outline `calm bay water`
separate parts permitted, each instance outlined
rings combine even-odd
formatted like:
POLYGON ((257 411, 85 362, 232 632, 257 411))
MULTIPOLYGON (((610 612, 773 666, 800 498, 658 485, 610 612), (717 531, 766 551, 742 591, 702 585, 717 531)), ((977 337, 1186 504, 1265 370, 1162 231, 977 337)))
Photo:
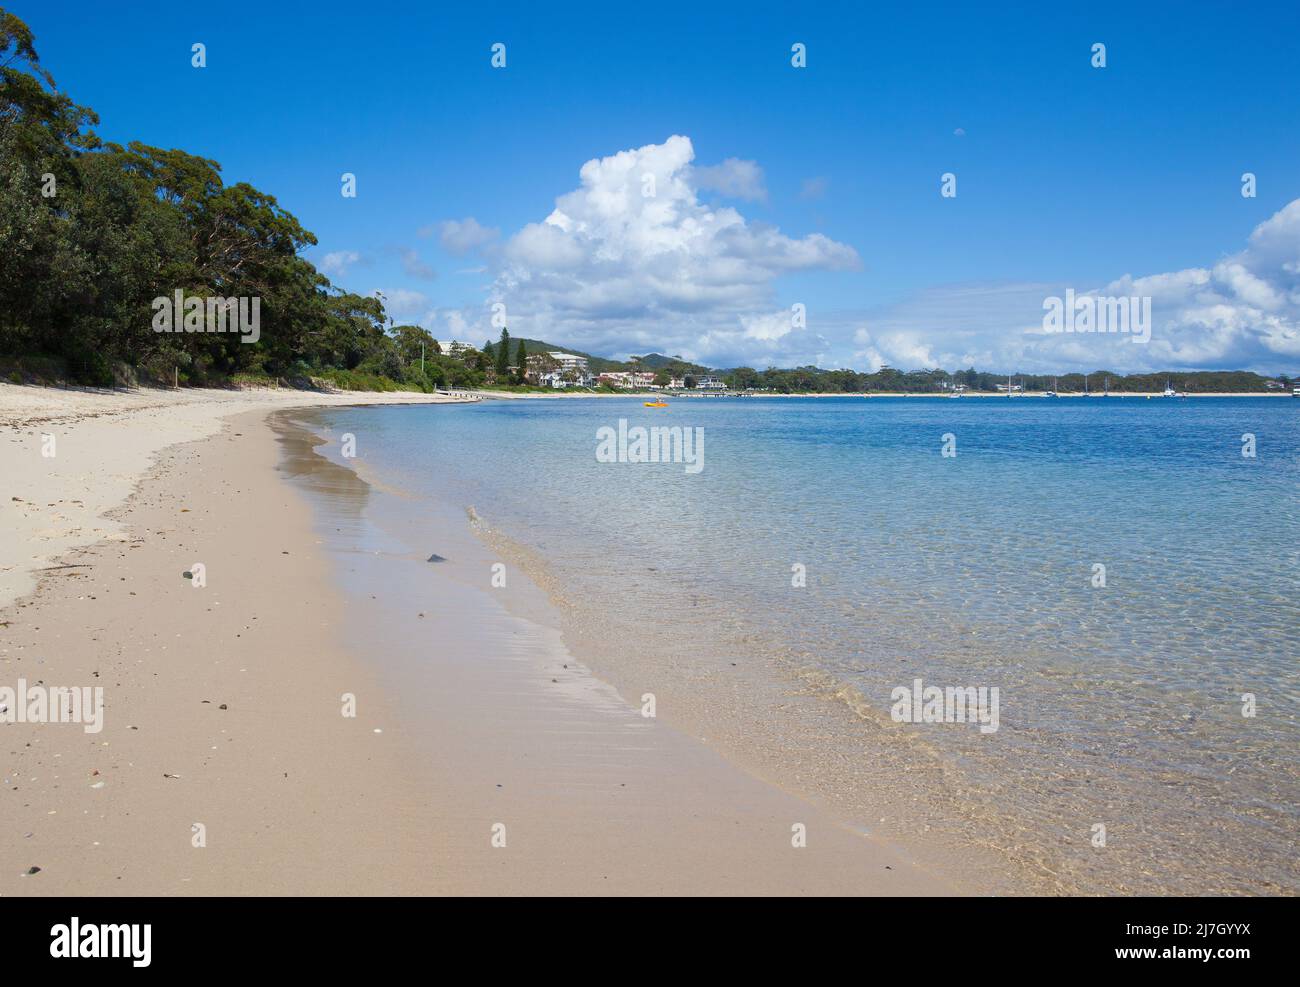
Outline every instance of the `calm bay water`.
MULTIPOLYGON (((1300 401, 1285 399, 684 399, 650 410, 638 400, 501 401, 455 407, 331 409, 320 416, 332 433, 353 432, 367 470, 407 492, 475 510, 496 529, 542 557, 567 599, 605 622, 611 650, 671 655, 682 670, 739 654, 818 682, 847 702, 828 712, 823 737, 855 718, 924 738, 925 757, 942 759, 954 787, 943 811, 971 810, 971 838, 1014 854, 1063 891, 1296 892, 1300 762, 1300 401), (994 735, 960 724, 893 725, 890 692, 916 678, 932 685, 999 688, 1001 725, 994 735), (597 428, 637 423, 704 428, 704 469, 691 475, 679 464, 598 463, 597 428), (1256 457, 1242 457, 1244 433, 1255 435, 1256 457), (806 567, 806 586, 792 586, 794 566, 806 567), (940 455, 948 433, 955 437, 956 457, 940 455), (1246 693, 1254 696, 1256 716, 1243 716, 1246 693)), ((811 757, 808 744, 791 742, 791 758, 811 757)), ((872 764, 855 776, 870 786, 872 764)))

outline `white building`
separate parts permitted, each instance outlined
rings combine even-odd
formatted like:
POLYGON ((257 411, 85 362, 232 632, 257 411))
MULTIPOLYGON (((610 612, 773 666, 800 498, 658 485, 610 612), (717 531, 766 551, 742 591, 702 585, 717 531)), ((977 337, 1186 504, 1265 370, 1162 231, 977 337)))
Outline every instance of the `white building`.
POLYGON ((655 374, 651 372, 630 372, 616 371, 599 374, 598 382, 625 389, 648 388, 654 385, 655 374))
POLYGON ((702 376, 696 379, 695 389, 706 391, 724 391, 728 390, 727 385, 718 378, 714 376, 702 376))
POLYGON ((546 354, 558 364, 558 370, 544 375, 543 386, 560 387, 594 387, 596 378, 590 373, 587 357, 555 351, 546 354))
POLYGON ((574 369, 586 373, 588 369, 588 358, 572 354, 554 351, 547 354, 559 364, 561 370, 565 370, 574 369))
POLYGON ((473 349, 472 345, 461 341, 453 340, 437 340, 440 352, 445 355, 457 355, 466 351, 473 349))
MULTIPOLYGON (((589 371, 587 357, 555 351, 545 354, 553 363, 554 369, 543 371, 538 368, 529 370, 538 385, 560 389, 574 387, 595 387, 595 378, 589 371)), ((530 369, 540 362, 535 354, 529 356, 530 369)))

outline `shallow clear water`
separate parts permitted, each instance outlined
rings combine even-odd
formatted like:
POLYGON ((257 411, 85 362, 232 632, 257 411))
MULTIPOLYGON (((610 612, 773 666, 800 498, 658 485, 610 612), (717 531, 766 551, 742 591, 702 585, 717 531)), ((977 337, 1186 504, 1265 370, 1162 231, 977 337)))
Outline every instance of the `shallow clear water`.
POLYGON ((761 654, 853 687, 855 714, 889 721, 891 689, 912 683, 999 688, 1000 728, 986 735, 967 724, 912 725, 963 780, 960 801, 978 809, 988 845, 1022 847, 1069 891, 1296 892, 1300 672, 1300 401, 1285 399, 749 399, 674 400, 665 409, 647 409, 637 400, 502 401, 453 407, 336 409, 322 414, 331 430, 356 433, 360 459, 379 476, 409 491, 476 510, 504 533, 539 552, 578 606, 618 618, 646 649, 678 648, 684 655, 761 654), (598 463, 597 428, 628 422, 704 429, 704 469, 692 475, 680 464, 598 463), (1256 457, 1242 457, 1244 432, 1255 435, 1256 457), (1107 826, 1107 849, 1093 845, 1096 823, 1107 826), (940 455, 947 433, 956 438, 956 457, 940 455), (806 586, 791 585, 795 565, 806 566, 806 586), (1243 694, 1255 696, 1256 716, 1243 716, 1243 694), (1105 565, 1105 586, 1095 586, 1096 565, 1105 565))

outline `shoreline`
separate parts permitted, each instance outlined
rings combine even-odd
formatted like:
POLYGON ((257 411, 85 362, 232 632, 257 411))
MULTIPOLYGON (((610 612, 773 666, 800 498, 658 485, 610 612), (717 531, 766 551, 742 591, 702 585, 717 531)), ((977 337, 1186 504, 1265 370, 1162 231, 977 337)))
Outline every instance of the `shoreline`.
MULTIPOLYGON (((106 688, 105 732, 85 735, 76 725, 9 725, 0 797, 8 799, 0 894, 1053 894, 1072 886, 1053 883, 1058 864, 1019 853, 999 871, 1006 830, 980 816, 982 838, 965 840, 944 798, 961 796, 964 783, 936 761, 900 774, 888 727, 861 713, 862 697, 790 652, 775 670, 755 659, 741 674, 722 652, 683 665, 670 649, 645 653, 601 643, 631 641, 626 628, 568 607, 546 561, 483 518, 467 525, 464 504, 407 496, 365 461, 369 443, 362 429, 359 458, 332 462, 330 444, 307 431, 329 408, 293 400, 234 411, 230 402, 196 402, 184 427, 210 433, 151 452, 129 498, 101 521, 114 535, 51 556, 65 563, 41 574, 39 590, 0 607, 0 687, 29 682, 106 688), (489 568, 502 560, 510 573, 510 593, 487 589, 489 568), (211 834, 206 850, 221 849, 195 859, 188 828, 197 821, 211 834), (487 830, 498 822, 510 828, 512 855, 489 845, 487 830), (201 593, 180 575, 201 559, 211 582, 201 593), (637 706, 647 691, 657 694, 660 717, 647 724, 637 706), (790 825, 807 824, 809 845, 793 853, 790 825), (360 700, 357 720, 338 715, 344 692, 360 700), (340 855, 348 862, 322 871, 318 861, 340 855), (791 743, 816 757, 786 759, 791 743), (430 550, 449 561, 429 566, 430 550)), ((162 442, 169 404, 142 414, 108 412, 60 427, 60 457, 91 449, 84 426, 98 424, 93 455, 162 442)), ((65 466, 58 482, 91 484, 105 479, 65 466)), ((44 478, 51 509, 74 492, 44 478)))
POLYGON ((103 730, 88 734, 79 723, 0 723, 3 837, 0 841, 0 895, 98 895, 407 894, 438 887, 437 857, 428 853, 417 820, 423 798, 394 710, 365 667, 336 644, 347 606, 312 553, 316 539, 306 507, 286 496, 273 435, 262 424, 264 409, 239 414, 215 435, 165 447, 111 518, 123 537, 60 553, 70 567, 45 573, 36 591, 2 608, 0 685, 23 678, 55 686, 103 688, 103 730), (340 716, 340 697, 345 691, 364 697, 353 720, 340 716), (182 577, 200 561, 206 566, 206 586, 182 577))
MULTIPOLYGON (((17 680, 105 688, 103 732, 87 733, 76 723, 4 724, 4 837, 0 842, 0 895, 281 894, 949 894, 954 889, 899 848, 840 825, 820 808, 747 774, 695 739, 641 714, 571 658, 546 624, 492 610, 481 588, 458 587, 456 570, 381 552, 331 554, 325 516, 301 486, 307 481, 346 514, 379 494, 355 474, 312 452, 303 467, 303 435, 286 435, 265 408, 233 410, 205 406, 213 434, 156 448, 128 498, 105 519, 121 535, 57 552, 69 567, 42 574, 37 590, 3 606, 0 685, 17 680), (375 568, 393 592, 347 593, 339 586, 338 565, 375 568), (491 847, 488 830, 499 818, 511 829, 509 848, 491 847), (808 828, 808 846, 791 847, 792 819, 808 828), (340 715, 345 693, 357 697, 356 718, 340 715), (206 586, 182 578, 202 559, 206 586), (411 574, 434 573, 435 593, 411 574)), ((115 418, 113 439, 157 425, 146 417, 115 418)), ((46 497, 55 503, 71 494, 46 479, 46 497)))
MULTIPOLYGON (((743 563, 713 565, 708 550, 687 560, 672 555, 671 539, 622 535, 615 519, 635 500, 639 477, 611 476, 612 497, 581 492, 602 480, 571 440, 602 420, 599 404, 565 407, 452 409, 448 413, 326 412, 319 416, 329 431, 357 433, 370 456, 336 460, 412 503, 450 505, 462 514, 441 528, 463 527, 466 507, 497 561, 512 575, 519 568, 548 593, 567 649, 632 703, 647 692, 657 695, 660 716, 759 777, 830 807, 839 819, 913 850, 922 861, 954 846, 963 848, 959 874, 969 892, 998 894, 1269 893, 1290 884, 1266 846, 1267 877, 1212 883, 1168 841, 1168 834, 1194 831, 1184 797, 1164 809, 1136 808, 1112 819, 1107 800, 1165 798, 1164 748, 1154 765, 1094 762, 1089 758, 1121 747, 1102 731, 1053 730, 1053 722, 1070 723, 1077 709, 1056 670, 1073 667, 1048 630, 1021 639, 995 635, 972 647, 974 625, 959 620, 941 645, 907 602, 913 582, 894 579, 876 605, 896 605, 904 614, 879 624, 879 647, 865 630, 827 641, 830 654, 877 656, 875 664, 828 661, 778 586, 756 587, 735 566, 761 573, 770 549, 742 554, 743 563), (894 661, 958 681, 993 682, 1021 696, 995 745, 949 733, 899 729, 881 703, 894 661), (1098 855, 1077 820, 1108 819, 1133 836, 1098 855), (479 465, 474 450, 491 449, 497 423, 511 422, 509 444, 479 465), (1161 847, 1161 866, 1148 865, 1142 847, 1161 847), (997 654, 1025 654, 1025 662, 1001 668, 997 654), (509 467, 517 464, 531 479, 514 483, 509 467), (593 515, 587 534, 570 530, 582 524, 584 510, 593 515), (766 614, 784 613, 790 622, 783 628, 766 614), (558 471, 537 466, 542 460, 567 464, 558 471), (459 461, 465 468, 446 472, 438 464, 459 461)), ((653 482, 659 500, 674 502, 683 488, 669 475, 653 482)), ((734 406, 713 406, 719 428, 741 426, 734 406)), ((1151 729, 1139 709, 1116 717, 1130 730, 1151 729)), ((1228 812, 1224 827, 1243 814, 1207 796, 1207 804, 1228 812)), ((725 505, 701 515, 712 525, 725 524, 725 505)), ((414 547, 454 556, 416 533, 414 547)), ((831 594, 824 605, 838 615, 848 596, 831 594)), ((773 464, 759 457, 749 476, 761 478, 773 464)), ((482 584, 488 563, 478 556, 471 576, 482 584)), ((1256 793, 1239 770, 1233 792, 1256 793)), ((646 517, 675 529, 664 510, 646 517)), ((797 414, 772 426, 798 429, 797 414)), ((841 403, 840 411, 856 418, 855 403, 841 403)), ((1288 406, 1253 405, 1258 410, 1284 412, 1288 406)), ((1275 820, 1260 802, 1260 820, 1275 820)), ((1226 853, 1224 842, 1202 853, 1226 853)), ((1171 427, 1183 419, 1159 415, 1171 427)), ((1269 418, 1284 428, 1290 416, 1269 418)), ((1282 781, 1261 790, 1284 791, 1282 781)))
POLYGON ((1004 820, 982 815, 977 820, 991 835, 973 842, 970 837, 972 803, 963 803, 964 780, 927 748, 911 745, 854 687, 791 655, 769 666, 759 661, 759 652, 737 652, 748 659, 743 676, 722 653, 687 665, 663 651, 607 643, 634 639, 636 628, 610 623, 575 599, 551 562, 529 546, 493 526, 491 519, 477 518, 474 532, 497 558, 527 574, 558 617, 557 626, 568 652, 631 702, 646 689, 657 697, 667 723, 718 751, 729 762, 773 786, 825 808, 844 826, 873 834, 949 876, 956 894, 971 896, 1053 895, 1063 893, 1056 874, 1035 857, 1008 853, 997 837, 1004 820), (874 767, 873 781, 864 785, 862 764, 874 767), (795 751, 814 752, 810 757, 795 756, 795 751))
POLYGON ((816 803, 739 766, 722 748, 682 727, 672 716, 643 716, 644 692, 622 688, 583 659, 561 631, 562 617, 525 567, 506 561, 507 585, 494 589, 489 580, 498 559, 462 506, 409 494, 372 475, 361 455, 342 463, 333 456, 336 441, 312 412, 275 416, 301 427, 295 475, 308 488, 340 586, 367 611, 348 623, 354 652, 368 646, 367 628, 384 627, 384 682, 408 712, 407 721, 426 751, 436 751, 429 787, 440 794, 458 857, 447 876, 454 894, 959 894, 957 861, 932 858, 847 822, 816 803), (483 838, 490 818, 526 847, 527 859, 508 862, 483 838), (807 828, 807 846, 792 846, 793 824, 807 828), (322 486, 315 479, 317 467, 336 479, 322 486), (425 559, 430 549, 444 559, 435 566, 425 559))
POLYGON ((217 434, 225 418, 245 411, 266 408, 390 404, 456 403, 470 399, 409 392, 366 394, 270 390, 229 391, 208 389, 107 391, 42 388, 0 383, 0 449, 6 482, 0 505, 5 520, 0 529, 0 607, 35 589, 35 572, 51 565, 57 556, 107 538, 122 541, 122 528, 104 516, 127 500, 139 478, 147 473, 162 450, 174 444, 217 434))
MULTIPOLYGON (((484 399, 529 400, 577 399, 582 398, 613 398, 636 399, 648 397, 697 400, 723 398, 770 398, 774 399, 873 398, 952 399, 954 395, 941 393, 885 392, 799 392, 787 393, 765 392, 691 393, 683 392, 629 391, 625 393, 591 392, 528 393, 502 392, 479 389, 465 392, 484 399)), ((1295 398, 1292 394, 1283 392, 1193 392, 1177 395, 1180 398, 1295 398)), ((1116 392, 1112 394, 1090 393, 1058 393, 1055 398, 1068 399, 1120 399, 1125 398, 1166 399, 1162 392, 1116 392)), ((1048 392, 1030 392, 1012 395, 996 392, 963 392, 959 398, 991 399, 1048 398, 1048 392)))
MULTIPOLYGON (((953 784, 946 767, 931 759, 912 767, 913 775, 881 771, 864 784, 861 765, 897 760, 903 738, 888 725, 862 719, 842 686, 810 675, 805 662, 793 662, 769 669, 756 651, 741 673, 725 651, 683 666, 669 650, 626 654, 611 643, 636 638, 636 627, 607 627, 575 604, 545 558, 496 528, 496 518, 479 516, 474 506, 392 486, 393 477, 366 462, 364 455, 342 462, 330 427, 312 412, 305 423, 319 437, 321 453, 389 496, 368 513, 381 518, 402 514, 412 503, 422 511, 436 511, 440 538, 457 529, 471 530, 480 546, 467 546, 461 538, 452 548, 420 540, 421 525, 391 525, 417 562, 430 550, 462 560, 472 558, 468 578, 484 593, 490 565, 502 565, 510 580, 511 591, 493 590, 511 614, 556 630, 564 653, 550 664, 566 678, 577 668, 616 691, 621 707, 634 709, 647 694, 656 696, 660 719, 752 776, 785 793, 826 809, 840 825, 877 838, 948 877, 956 894, 997 894, 1054 893, 1036 869, 1004 858, 991 842, 970 843, 954 824, 953 784), (788 758, 795 735, 822 748, 816 764, 788 758), (527 591, 515 593, 517 573, 527 577, 527 591), (833 737, 825 731, 831 719, 843 729, 833 737)), ((365 585, 386 578, 381 570, 373 570, 365 585)), ((353 548, 345 558, 367 557, 370 552, 353 548)), ((362 434, 363 422, 350 420, 346 427, 362 434)), ((401 584, 387 589, 395 598, 404 592, 401 584)), ((390 625, 403 619, 394 613, 390 625)))

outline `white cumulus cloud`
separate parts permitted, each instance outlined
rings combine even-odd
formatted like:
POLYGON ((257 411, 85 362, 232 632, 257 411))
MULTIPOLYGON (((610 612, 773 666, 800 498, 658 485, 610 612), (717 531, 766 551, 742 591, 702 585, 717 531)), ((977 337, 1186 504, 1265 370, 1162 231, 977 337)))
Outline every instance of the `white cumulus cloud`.
POLYGON ((1110 346, 1121 351, 1128 369, 1160 369, 1166 367, 1253 368, 1269 371, 1285 369, 1300 356, 1300 218, 1300 200, 1293 201, 1255 228, 1242 250, 1209 266, 1136 278, 1126 275, 1098 290, 1101 295, 1151 297, 1153 313, 1152 338, 1148 345, 1110 346))
POLYGON ((693 168, 694 150, 688 137, 674 135, 665 141, 586 162, 579 171, 580 187, 559 197, 547 218, 524 226, 504 243, 490 295, 507 305, 512 331, 605 353, 622 354, 660 350, 698 359, 738 359, 747 354, 776 357, 793 349, 822 350, 820 339, 791 340, 808 336, 807 330, 792 330, 788 311, 776 315, 775 282, 784 274, 816 270, 854 270, 861 265, 855 249, 820 234, 792 238, 772 226, 750 222, 734 208, 700 202, 701 172, 710 187, 726 186, 730 196, 754 196, 761 187, 761 170, 733 159, 713 170, 693 168))
POLYGON ((1254 229, 1244 248, 1207 266, 1138 276, 1126 274, 1102 286, 1024 283, 953 285, 931 289, 885 311, 868 314, 871 344, 856 340, 850 358, 863 367, 879 360, 903 368, 975 366, 992 370, 1049 372, 1106 368, 1126 372, 1190 369, 1252 369, 1262 373, 1294 372, 1300 362, 1300 200, 1294 200, 1254 229), (1127 334, 1044 333, 1043 299, 1063 296, 1068 287, 1080 294, 1151 299, 1151 340, 1143 345, 1127 334))
POLYGON ((340 277, 345 276, 350 268, 361 260, 361 256, 358 252, 349 250, 329 252, 323 257, 318 265, 319 270, 329 276, 340 277))
POLYGON ((432 316, 429 298, 422 292, 405 289, 390 289, 382 288, 371 292, 372 295, 378 294, 383 302, 385 315, 392 318, 396 324, 408 323, 425 324, 432 316))
MULTIPOLYGON (((763 174, 756 164, 732 159, 712 168, 696 167, 690 138, 677 137, 585 162, 576 188, 558 197, 550 214, 519 229, 486 255, 492 281, 482 308, 463 311, 466 333, 495 337, 487 319, 491 303, 506 303, 511 332, 614 356, 659 351, 718 366, 793 366, 809 363, 870 369, 886 364, 903 369, 977 367, 997 372, 1140 371, 1238 367, 1268 373, 1300 370, 1300 199, 1292 202, 1255 228, 1242 248, 1198 268, 1117 277, 1106 285, 1001 281, 937 285, 886 308, 827 311, 809 297, 807 327, 792 320, 777 291, 781 277, 802 272, 855 270, 861 267, 855 248, 820 234, 797 236, 746 218, 737 208, 712 202, 710 191, 735 199, 758 198, 763 174), (1069 287, 1079 294, 1151 297, 1151 341, 1137 344, 1131 334, 1048 334, 1043 327, 1044 299, 1063 296, 1069 287)), ((823 192, 824 186, 812 179, 804 192, 823 192)), ((463 220, 453 230, 459 236, 473 220, 463 220)))

